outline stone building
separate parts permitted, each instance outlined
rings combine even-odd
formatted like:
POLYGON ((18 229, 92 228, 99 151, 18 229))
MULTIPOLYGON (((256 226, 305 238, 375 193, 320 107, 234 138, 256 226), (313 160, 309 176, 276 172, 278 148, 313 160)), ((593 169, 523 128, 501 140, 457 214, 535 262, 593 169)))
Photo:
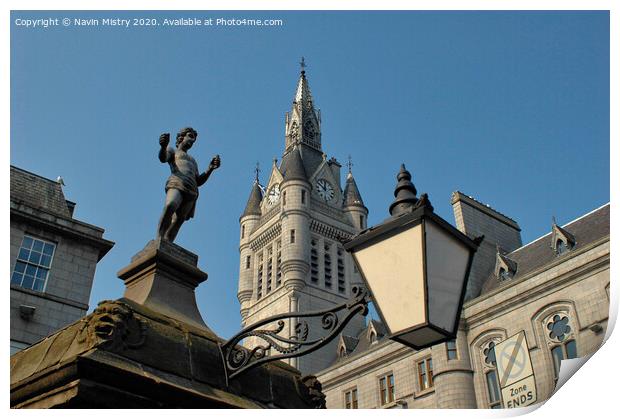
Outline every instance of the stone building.
MULTIPOLYGON (((548 234, 523 246, 520 227, 516 221, 459 191, 451 196, 456 227, 471 238, 485 235, 473 261, 457 339, 422 351, 415 351, 389 340, 381 322, 355 319, 333 344, 291 363, 304 372, 316 374, 323 386, 329 408, 377 408, 384 407, 433 408, 501 408, 502 404, 494 358, 494 345, 521 331, 525 332, 534 371, 538 401, 546 400, 552 393, 560 359, 582 356, 594 352, 602 342, 607 322, 609 303, 609 204, 563 226, 552 223, 548 234)), ((244 327, 272 315, 295 311, 322 310, 346 300, 353 285, 361 280, 351 259, 338 243, 365 228, 368 212, 349 168, 344 191, 340 187, 340 164, 323 153, 319 111, 315 110, 306 75, 302 70, 291 111, 285 117, 285 149, 280 166, 275 160, 266 187, 261 187, 257 175, 240 222, 240 254, 239 299, 244 327)), ((253 348, 259 341, 247 339, 244 344, 253 348)))
POLYGON ((10 297, 10 328, 11 354, 38 341, 86 314, 97 262, 111 249, 114 243, 103 238, 104 229, 73 219, 74 203, 66 200, 60 183, 50 180, 11 165, 10 172, 10 252, 11 274, 10 297))
POLYGON ((561 360, 592 354, 601 345, 608 320, 610 268, 609 203, 563 226, 552 223, 548 234, 522 247, 517 223, 489 207, 457 191, 452 198, 457 227, 462 231, 475 235, 484 234, 486 243, 475 256, 472 272, 457 339, 422 351, 415 351, 386 338, 381 323, 373 322, 355 336, 341 336, 339 343, 339 361, 316 374, 323 386, 329 408, 501 408, 503 400, 498 383, 494 346, 509 337, 524 330, 533 368, 538 401, 543 401, 552 396, 561 360))
MULTIPOLYGON (((355 270, 352 259, 343 249, 340 240, 348 238, 366 227, 368 213, 350 169, 347 174, 343 191, 341 184, 341 166, 335 158, 328 159, 322 148, 321 121, 320 112, 315 108, 305 71, 301 71, 291 111, 285 116, 285 148, 280 165, 274 160, 266 187, 261 186, 256 177, 244 211, 240 218, 240 270, 238 295, 243 325, 249 325, 272 315, 290 312, 327 309, 348 300, 352 285, 362 280, 355 270)), ((293 359, 288 362, 305 372, 322 370, 336 359, 336 342, 299 360, 293 359)), ((363 327, 364 319, 359 315, 349 326, 350 334, 363 327)), ((256 339, 249 338, 245 343, 249 346, 255 345, 256 339)), ((310 323, 310 330, 316 330, 318 325, 310 323)), ((292 335, 289 323, 285 332, 292 335)))

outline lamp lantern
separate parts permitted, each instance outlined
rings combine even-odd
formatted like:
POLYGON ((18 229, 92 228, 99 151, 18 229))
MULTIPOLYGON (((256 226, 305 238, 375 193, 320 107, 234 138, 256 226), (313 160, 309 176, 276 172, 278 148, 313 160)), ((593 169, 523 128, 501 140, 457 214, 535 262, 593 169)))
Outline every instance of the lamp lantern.
POLYGON ((373 299, 377 311, 388 331, 391 339, 418 350, 455 338, 457 332, 470 269, 475 252, 482 238, 472 240, 436 214, 426 194, 417 197, 415 187, 411 181, 411 175, 402 165, 397 177, 398 183, 394 192, 395 200, 390 206, 390 217, 378 225, 362 231, 344 245, 346 250, 351 253, 358 269, 373 299))

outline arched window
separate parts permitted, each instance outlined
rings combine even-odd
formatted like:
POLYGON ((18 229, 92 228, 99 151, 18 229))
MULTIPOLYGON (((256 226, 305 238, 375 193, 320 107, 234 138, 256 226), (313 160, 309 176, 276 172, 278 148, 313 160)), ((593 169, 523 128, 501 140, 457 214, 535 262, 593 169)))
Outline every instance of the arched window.
POLYGON ((551 346, 550 349, 553 361, 554 371, 554 376, 557 381, 560 369, 560 364, 563 359, 571 359, 577 357, 577 350, 575 338, 572 338, 572 330, 569 324, 570 319, 567 315, 560 313, 552 316, 548 321, 546 327, 548 331, 548 336, 551 341, 558 344, 551 346))
POLYGON ((571 359, 577 357, 577 351, 575 339, 571 339, 561 344, 555 346, 551 348, 551 352, 553 360, 554 366, 555 379, 557 380, 559 374, 560 368, 560 364, 563 359, 571 359))
POLYGON ((488 394, 488 406, 492 409, 497 409, 501 408, 501 394, 497 374, 495 349, 496 341, 491 341, 484 347, 483 351, 484 363, 487 370, 485 374, 486 383, 488 394))
POLYGON ((510 272, 503 268, 500 268, 499 271, 499 277, 500 281, 504 281, 510 279, 510 272))
POLYGON ((562 255, 563 254, 568 250, 568 246, 567 245, 563 240, 559 239, 558 238, 556 245, 556 251, 558 255, 562 255))

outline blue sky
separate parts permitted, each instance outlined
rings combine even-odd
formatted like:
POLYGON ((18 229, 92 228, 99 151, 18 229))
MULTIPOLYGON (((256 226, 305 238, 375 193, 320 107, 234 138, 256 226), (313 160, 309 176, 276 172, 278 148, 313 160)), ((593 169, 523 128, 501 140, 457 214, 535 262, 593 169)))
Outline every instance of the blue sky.
POLYGON ((210 277, 197 291, 198 305, 208 325, 226 338, 241 327, 236 297, 238 272, 238 220, 250 191, 256 160, 263 166, 262 183, 274 157, 281 157, 284 144, 284 113, 290 109, 302 55, 306 57, 308 77, 316 105, 322 110, 323 150, 343 163, 352 155, 353 171, 369 212, 369 225, 385 219, 400 162, 407 164, 419 193, 428 192, 437 212, 453 223, 449 194, 459 189, 518 221, 525 243, 549 232, 552 215, 561 225, 609 201, 609 14, 605 12, 150 12, 13 12, 11 16, 11 164, 53 179, 64 177, 66 198, 77 202, 75 218, 106 228, 105 237, 117 243, 98 266, 90 304, 122 296, 124 286, 115 274, 154 236, 169 169, 157 160, 158 136, 191 125, 200 133, 192 152, 203 171, 214 154, 221 154, 222 166, 202 188, 195 218, 184 225, 176 242, 199 255, 199 265, 210 277), (15 18, 136 18, 225 17, 284 20, 283 27, 70 27, 26 28, 15 25, 15 18))

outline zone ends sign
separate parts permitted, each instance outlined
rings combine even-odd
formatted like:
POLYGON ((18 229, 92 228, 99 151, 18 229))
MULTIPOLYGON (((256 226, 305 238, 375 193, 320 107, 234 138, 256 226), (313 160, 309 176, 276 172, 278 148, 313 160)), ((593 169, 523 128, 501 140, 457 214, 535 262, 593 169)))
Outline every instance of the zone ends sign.
POLYGON ((537 401, 536 385, 527 343, 525 334, 525 330, 496 345, 495 349, 498 374, 504 408, 513 408, 529 406, 537 401))

